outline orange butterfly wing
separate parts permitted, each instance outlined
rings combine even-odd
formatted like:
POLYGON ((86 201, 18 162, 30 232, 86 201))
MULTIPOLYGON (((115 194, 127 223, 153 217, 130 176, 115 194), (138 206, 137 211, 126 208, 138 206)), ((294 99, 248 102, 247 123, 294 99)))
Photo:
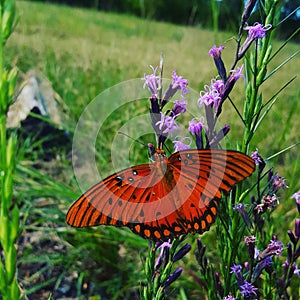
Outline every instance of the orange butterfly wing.
POLYGON ((162 240, 188 233, 201 233, 209 229, 216 217, 218 202, 221 198, 221 192, 229 192, 234 185, 249 176, 254 171, 254 163, 252 159, 240 152, 219 150, 188 150, 175 153, 168 160, 163 154, 157 154, 157 160, 151 164, 145 164, 126 169, 108 177, 83 194, 71 207, 66 218, 68 224, 77 227, 93 226, 102 224, 128 227, 134 232, 145 238, 150 238, 154 240, 162 240))

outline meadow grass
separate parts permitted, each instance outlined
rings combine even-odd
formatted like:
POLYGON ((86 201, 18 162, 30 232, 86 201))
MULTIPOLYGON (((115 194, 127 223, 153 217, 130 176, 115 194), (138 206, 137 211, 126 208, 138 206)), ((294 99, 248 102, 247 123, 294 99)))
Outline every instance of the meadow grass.
MULTIPOLYGON (((71 8, 63 6, 21 1, 17 1, 19 22, 7 46, 9 55, 5 59, 6 64, 15 64, 24 73, 31 69, 36 69, 50 80, 54 89, 66 103, 70 120, 66 127, 72 131, 82 111, 89 102, 102 91, 120 82, 134 78, 141 78, 150 65, 158 65, 160 53, 163 52, 165 59, 164 73, 167 78, 173 69, 188 78, 190 88, 200 91, 216 73, 212 60, 206 53, 213 44, 223 43, 226 48, 222 55, 227 66, 233 59, 234 39, 227 39, 234 34, 226 32, 219 32, 216 42, 212 31, 144 20, 131 16, 71 8)), ((76 197, 77 190, 70 165, 64 158, 60 163, 67 169, 67 175, 55 181, 46 174, 42 177, 33 170, 20 170, 26 177, 19 180, 18 184, 22 187, 18 196, 28 197, 22 210, 28 222, 38 220, 38 226, 30 225, 30 230, 53 231, 41 225, 48 218, 60 228, 59 235, 70 250, 68 243, 75 245, 67 255, 48 261, 48 267, 60 266, 63 275, 67 274, 68 268, 78 273, 78 285, 87 276, 96 282, 101 282, 101 288, 105 288, 108 294, 117 297, 130 287, 134 286, 140 278, 140 274, 135 271, 141 269, 137 257, 146 255, 142 252, 147 243, 127 231, 111 228, 103 235, 104 229, 81 231, 74 236, 75 231, 64 227, 64 215, 69 205, 76 197), (60 201, 49 200, 48 205, 41 207, 35 201, 33 211, 30 197, 37 198, 39 194, 45 196, 52 196, 60 201), (120 254, 115 247, 120 243, 123 247, 120 254), (108 247, 114 251, 104 251, 108 247), (80 256, 82 261, 76 262, 80 256)), ((298 77, 279 97, 255 139, 257 146, 262 154, 267 157, 298 141, 300 124, 299 112, 300 104, 298 100, 300 96, 298 77)), ((294 148, 273 160, 270 166, 274 164, 293 189, 282 194, 282 208, 278 216, 278 228, 288 228, 293 219, 293 214, 290 210, 294 202, 288 199, 291 194, 300 188, 300 169, 298 160, 298 149, 294 148)), ((297 56, 293 61, 284 66, 264 87, 264 96, 267 100, 291 78, 299 73, 300 60, 297 56)), ((233 145, 241 138, 241 123, 228 101, 223 108, 222 122, 231 124, 230 139, 233 145)), ((299 45, 290 43, 270 65, 274 68, 298 50, 299 45)), ((236 104, 240 108, 244 95, 243 84, 240 80, 232 96, 236 104)), ((109 175, 109 146, 99 156, 99 163, 109 175)), ((212 231, 204 236, 204 242, 212 240, 216 235, 212 231)), ((37 253, 30 253, 21 260, 30 262, 37 253)), ((141 149, 137 160, 143 158, 147 161, 145 149, 141 149)), ((103 138, 103 144, 110 140, 109 129, 103 138)), ((279 48, 282 42, 277 40, 273 48, 279 48)), ((119 113, 113 122, 119 125, 119 113)), ((61 275, 56 281, 57 286, 63 279, 61 275)), ((209 258, 213 260, 214 255, 212 251, 209 258)))

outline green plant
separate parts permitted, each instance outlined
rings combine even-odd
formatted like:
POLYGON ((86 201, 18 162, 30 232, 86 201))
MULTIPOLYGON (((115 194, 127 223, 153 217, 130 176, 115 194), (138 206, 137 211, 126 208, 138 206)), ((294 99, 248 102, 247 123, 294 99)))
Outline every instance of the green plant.
POLYGON ((0 249, 1 253, 0 268, 0 293, 3 299, 18 299, 20 294, 17 278, 17 253, 15 244, 19 234, 19 211, 18 204, 13 197, 13 177, 15 172, 16 160, 16 154, 17 136, 14 134, 8 135, 6 128, 6 116, 9 107, 13 100, 17 75, 16 69, 7 70, 3 67, 4 47, 6 42, 13 30, 15 25, 15 12, 16 8, 15 1, 11 0, 2 0, 0 3, 0 189, 1 193, 0 204, 0 249))

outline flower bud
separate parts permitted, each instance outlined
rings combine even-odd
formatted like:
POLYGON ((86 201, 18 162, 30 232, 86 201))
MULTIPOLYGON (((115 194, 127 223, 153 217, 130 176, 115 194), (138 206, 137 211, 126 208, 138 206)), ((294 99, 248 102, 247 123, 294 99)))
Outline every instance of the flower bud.
POLYGON ((300 219, 296 219, 295 224, 295 235, 297 240, 297 242, 300 237, 300 219))
POLYGON ((187 244, 186 244, 173 256, 172 261, 173 262, 175 262, 179 260, 185 256, 191 249, 191 245, 187 244))
POLYGON ((287 245, 287 257, 289 262, 292 262, 293 256, 292 246, 291 243, 288 242, 287 245))
POLYGON ((171 275, 170 273, 170 275, 166 280, 164 284, 164 287, 166 287, 172 284, 181 274, 183 269, 181 268, 176 269, 171 275))
POLYGON ((287 231, 287 232, 292 243, 295 244, 297 243, 296 239, 292 231, 290 230, 287 231))
POLYGON ((242 16, 241 20, 242 26, 243 26, 250 16, 253 9, 257 1, 258 0, 248 0, 246 3, 242 16))

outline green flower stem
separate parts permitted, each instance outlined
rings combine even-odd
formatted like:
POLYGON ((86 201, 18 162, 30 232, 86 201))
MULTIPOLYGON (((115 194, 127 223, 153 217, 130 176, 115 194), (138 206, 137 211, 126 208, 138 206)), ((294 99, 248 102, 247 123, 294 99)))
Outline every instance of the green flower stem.
POLYGON ((13 98, 17 76, 15 68, 9 71, 5 70, 3 65, 4 47, 6 41, 13 30, 15 11, 15 0, 2 0, 0 3, 0 191, 0 248, 2 252, 3 259, 0 260, 0 298, 4 300, 16 300, 20 298, 20 291, 17 280, 17 253, 15 243, 19 233, 19 209, 17 204, 13 199, 13 179, 16 163, 16 158, 17 138, 14 134, 8 137, 6 125, 6 115, 13 98))

